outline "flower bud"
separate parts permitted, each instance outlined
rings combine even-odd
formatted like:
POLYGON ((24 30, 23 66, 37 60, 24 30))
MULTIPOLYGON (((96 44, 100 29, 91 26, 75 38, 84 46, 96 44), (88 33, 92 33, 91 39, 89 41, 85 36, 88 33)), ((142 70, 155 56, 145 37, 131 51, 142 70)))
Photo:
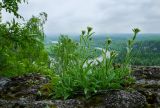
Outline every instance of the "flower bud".
POLYGON ((136 34, 140 32, 140 29, 136 28, 132 30, 134 33, 135 34, 134 38, 134 40, 136 35, 138 35, 136 34))
POLYGON ((82 35, 85 35, 86 31, 85 33, 85 30, 82 30, 82 35))
POLYGON ((136 34, 140 32, 140 29, 136 28, 132 30, 134 31, 133 32, 136 34))
POLYGON ((90 33, 91 32, 93 28, 91 27, 87 27, 88 33, 90 33))
POLYGON ((134 34, 133 39, 134 41, 137 35, 137 33, 139 33, 141 31, 137 28, 133 29, 134 34))
POLYGON ((112 41, 111 39, 108 39, 107 42, 108 45, 110 45, 112 41))

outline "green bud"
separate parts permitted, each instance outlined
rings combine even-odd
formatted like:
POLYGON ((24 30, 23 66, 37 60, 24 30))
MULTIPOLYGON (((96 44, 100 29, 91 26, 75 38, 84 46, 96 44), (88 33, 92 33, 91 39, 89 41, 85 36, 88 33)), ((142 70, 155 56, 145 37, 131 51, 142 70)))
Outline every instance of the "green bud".
POLYGON ((86 31, 84 30, 82 30, 82 35, 85 35, 86 31))
POLYGON ((91 32, 93 28, 91 27, 87 27, 88 33, 90 33, 91 32))
POLYGON ((140 32, 140 29, 136 28, 132 30, 134 31, 133 32, 136 34, 140 32))
POLYGON ((107 43, 109 46, 112 42, 112 40, 110 39, 109 40, 108 38, 107 43))
POLYGON ((134 41, 137 35, 140 31, 138 28, 134 28, 136 29, 133 29, 134 34, 133 39, 134 41))

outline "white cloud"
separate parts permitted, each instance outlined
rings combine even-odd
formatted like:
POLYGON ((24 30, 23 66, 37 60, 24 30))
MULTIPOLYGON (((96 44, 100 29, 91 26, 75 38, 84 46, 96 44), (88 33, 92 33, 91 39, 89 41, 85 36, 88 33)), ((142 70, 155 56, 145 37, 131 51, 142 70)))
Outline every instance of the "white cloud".
MULTIPOLYGON (((64 33, 78 33, 84 28, 89 25, 92 26, 97 33, 121 33, 130 32, 133 27, 138 27, 143 30, 141 31, 146 33, 149 32, 154 32, 152 33, 160 32, 158 28, 160 28, 160 12, 157 10, 160 10, 160 0, 29 0, 29 4, 28 5, 24 4, 20 6, 20 8, 19 13, 23 16, 28 19, 29 18, 33 15, 37 15, 39 13, 45 11, 48 15, 48 20, 45 26, 45 30, 47 34, 64 33)), ((5 14, 2 15, 4 15, 3 19, 6 20, 10 19, 9 15, 5 14)))

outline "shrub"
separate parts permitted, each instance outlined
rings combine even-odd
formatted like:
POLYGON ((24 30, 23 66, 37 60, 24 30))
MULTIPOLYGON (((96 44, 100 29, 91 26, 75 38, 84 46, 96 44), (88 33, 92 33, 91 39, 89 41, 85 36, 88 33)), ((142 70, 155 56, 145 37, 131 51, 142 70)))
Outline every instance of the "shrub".
POLYGON ((23 24, 17 23, 14 19, 12 22, 8 22, 3 24, 0 24, 0 68, 0 76, 4 76, 9 77, 21 75, 25 74, 29 72, 39 72, 44 71, 45 68, 43 69, 40 67, 47 67, 48 65, 48 54, 45 50, 44 45, 44 38, 43 25, 46 20, 46 15, 45 13, 41 13, 39 17, 32 17, 27 23, 23 24))

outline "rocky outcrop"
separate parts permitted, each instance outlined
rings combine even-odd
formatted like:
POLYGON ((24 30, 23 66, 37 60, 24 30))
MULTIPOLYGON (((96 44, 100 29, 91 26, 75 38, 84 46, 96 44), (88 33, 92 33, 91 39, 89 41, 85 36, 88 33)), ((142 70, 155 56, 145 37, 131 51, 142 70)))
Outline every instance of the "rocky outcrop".
POLYGON ((148 103, 148 107, 156 108, 160 108, 160 67, 134 67, 134 71, 133 75, 134 75, 136 79, 136 84, 135 82, 134 88, 139 92, 143 94, 146 98, 148 103))
POLYGON ((31 99, 32 98, 36 98, 38 96, 39 90, 43 85, 47 84, 49 80, 45 77, 44 77, 39 74, 29 74, 27 75, 21 76, 9 79, 5 78, 1 78, 0 81, 0 98, 6 99, 9 100, 15 100, 20 98, 23 97, 31 99))
POLYGON ((146 100, 144 96, 138 92, 134 91, 135 92, 129 92, 121 90, 122 91, 109 91, 100 95, 93 96, 93 97, 87 100, 86 100, 82 98, 77 99, 59 100, 38 100, 23 98, 22 97, 15 100, 8 100, 0 99, 0 107, 5 108, 42 108, 144 108, 146 104, 146 100))
POLYGON ((19 77, 11 78, 12 79, 4 78, 0 78, 0 108, 53 108, 159 108, 160 104, 160 68, 158 67, 134 67, 133 70, 134 70, 133 75, 136 79, 136 83, 132 86, 134 90, 117 90, 103 91, 99 92, 95 95, 88 99, 87 100, 81 96, 76 97, 72 99, 64 100, 57 100, 53 99, 48 95, 49 93, 50 92, 46 90, 42 94, 41 89, 51 85, 48 85, 49 79, 39 74, 30 74, 19 77))

